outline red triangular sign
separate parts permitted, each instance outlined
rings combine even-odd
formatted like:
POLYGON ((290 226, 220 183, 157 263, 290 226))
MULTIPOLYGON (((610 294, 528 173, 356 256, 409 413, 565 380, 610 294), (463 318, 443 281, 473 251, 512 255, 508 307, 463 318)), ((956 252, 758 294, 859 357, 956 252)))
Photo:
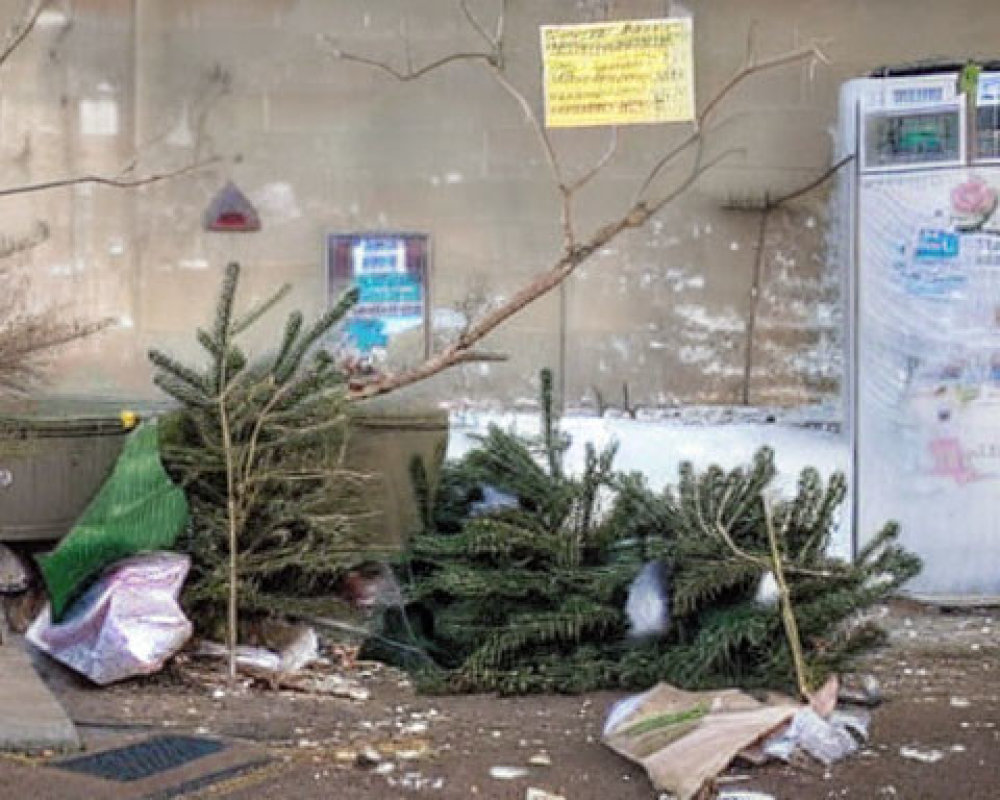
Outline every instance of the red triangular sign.
POLYGON ((243 232, 259 231, 261 226, 259 217, 254 207, 238 187, 231 180, 218 192, 209 205, 204 215, 204 226, 209 231, 243 232))

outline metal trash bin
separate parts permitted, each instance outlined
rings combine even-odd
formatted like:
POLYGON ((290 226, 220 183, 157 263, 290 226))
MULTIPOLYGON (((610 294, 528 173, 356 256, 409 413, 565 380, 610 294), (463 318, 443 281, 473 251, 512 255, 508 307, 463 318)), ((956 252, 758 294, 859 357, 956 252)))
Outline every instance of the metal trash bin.
POLYGON ((61 410, 51 404, 40 403, 30 410, 0 410, 0 542, 36 542, 57 540, 67 533, 110 473, 121 451, 129 431, 123 427, 117 404, 114 410, 91 403, 66 404, 61 410))
POLYGON ((344 467, 372 476, 374 484, 368 496, 376 516, 364 527, 372 551, 397 552, 405 546, 409 536, 420 528, 420 514, 415 497, 411 477, 411 462, 414 456, 422 458, 432 481, 436 480, 443 461, 448 439, 449 422, 447 412, 442 409, 416 409, 401 403, 390 403, 378 400, 361 403, 351 414, 349 435, 344 467))

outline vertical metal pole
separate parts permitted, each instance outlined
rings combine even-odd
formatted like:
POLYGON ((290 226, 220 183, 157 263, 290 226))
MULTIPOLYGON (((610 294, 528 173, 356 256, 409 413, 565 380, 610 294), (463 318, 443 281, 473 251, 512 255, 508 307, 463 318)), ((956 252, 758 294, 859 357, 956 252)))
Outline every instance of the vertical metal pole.
MULTIPOLYGON (((138 243, 139 213, 137 207, 141 201, 137 197, 128 205, 129 211, 128 239, 126 243, 131 274, 130 311, 133 335, 142 336, 144 332, 143 315, 143 292, 142 257, 138 243)), ((142 82, 140 49, 142 42, 142 0, 132 0, 131 8, 132 42, 132 73, 131 77, 132 129, 133 150, 138 155, 142 141, 141 128, 141 86, 142 82)))
POLYGON ((565 412, 566 402, 566 388, 567 382, 566 378, 567 362, 567 319, 568 313, 567 278, 559 284, 558 341, 558 372, 556 407, 557 411, 560 416, 565 412))
POLYGON ((753 365, 754 343, 757 313, 759 301, 760 288, 764 259, 769 218, 773 207, 769 197, 765 194, 764 203, 760 216, 752 281, 750 292, 746 335, 745 352, 744 375, 741 400, 743 406, 750 406, 750 392, 751 376, 753 365))
POLYGON ((848 402, 846 407, 850 441, 851 539, 851 560, 857 559, 859 548, 860 498, 859 421, 860 399, 859 375, 860 329, 860 223, 859 216, 861 180, 861 149, 865 146, 862 138, 860 104, 855 97, 854 114, 854 141, 855 157, 851 177, 849 204, 850 223, 849 227, 850 245, 850 257, 848 267, 848 333, 849 363, 847 372, 848 382, 848 402))

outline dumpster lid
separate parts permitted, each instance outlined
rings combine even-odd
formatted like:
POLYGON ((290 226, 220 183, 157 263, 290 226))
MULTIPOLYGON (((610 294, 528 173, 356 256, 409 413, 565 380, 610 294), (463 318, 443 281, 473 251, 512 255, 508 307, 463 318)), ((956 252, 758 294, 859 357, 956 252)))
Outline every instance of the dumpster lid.
POLYGON ((412 399, 390 398, 381 397, 367 400, 355 404, 349 409, 352 423, 365 427, 376 428, 419 429, 447 429, 449 416, 446 409, 427 403, 415 403, 412 399))
POLYGON ((0 404, 0 438, 36 436, 87 435, 104 435, 119 434, 124 431, 120 413, 125 410, 134 411, 140 418, 166 410, 167 406, 159 406, 153 401, 137 401, 120 398, 76 395, 53 395, 6 398, 0 404))

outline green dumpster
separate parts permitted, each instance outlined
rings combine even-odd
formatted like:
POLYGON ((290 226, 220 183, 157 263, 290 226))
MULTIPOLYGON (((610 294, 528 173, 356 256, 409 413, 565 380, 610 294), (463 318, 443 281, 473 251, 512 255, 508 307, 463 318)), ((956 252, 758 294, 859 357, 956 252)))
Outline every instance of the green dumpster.
POLYGON ((369 494, 369 506, 375 515, 364 526, 368 545, 375 551, 396 552, 404 546, 410 534, 420 529, 420 518, 411 481, 410 464, 414 456, 422 458, 432 481, 436 480, 444 457, 448 439, 448 414, 444 409, 428 408, 415 410, 401 403, 383 400, 366 402, 353 409, 344 467, 371 476, 372 488, 369 494))
POLYGON ((64 398, 58 401, 36 401, 25 407, 0 409, 0 542, 56 541, 66 534, 111 472, 128 434, 121 420, 121 404, 89 400, 69 401, 64 398))

